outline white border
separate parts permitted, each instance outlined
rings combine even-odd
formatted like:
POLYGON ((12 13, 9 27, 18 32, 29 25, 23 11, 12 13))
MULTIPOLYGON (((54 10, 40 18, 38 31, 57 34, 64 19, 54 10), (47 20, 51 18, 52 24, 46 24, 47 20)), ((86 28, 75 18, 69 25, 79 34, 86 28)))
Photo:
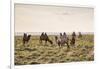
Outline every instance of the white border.
POLYGON ((11 0, 10 4, 11 3, 10 7, 11 6, 10 10, 11 8, 11 14, 10 12, 11 16, 11 25, 10 23, 11 29, 10 27, 11 33, 11 49, 10 47, 11 51, 10 53, 11 55, 11 59, 10 57, 11 63, 10 67, 11 69, 15 69, 14 66, 15 66, 14 63, 14 4, 13 0, 11 0))
POLYGON ((72 0, 70 0, 70 2, 69 0, 65 0, 61 1, 62 0, 55 0, 53 1, 51 0, 52 1, 48 0, 44 1, 46 0, 43 1, 39 0, 14 0, 14 3, 27 4, 32 4, 43 5, 47 5, 60 6, 66 6, 79 7, 85 7, 94 8, 95 6, 91 4, 86 3, 82 3, 81 0, 78 4, 78 1, 76 4, 76 1, 74 5, 73 3, 75 2, 72 0), (68 1, 69 1, 68 3, 67 1, 68 1), (50 2, 49 3, 49 1, 50 1, 50 2))
MULTIPOLYGON (((54 5, 63 6, 67 6, 82 7, 89 7, 93 8, 96 6, 92 5, 90 4, 92 3, 87 2, 88 3, 82 3, 82 2, 77 0, 78 2, 73 1, 71 0, 72 1, 66 0, 67 1, 64 0, 64 2, 60 0, 51 1, 49 0, 45 1, 37 0, 13 0, 15 1, 12 0, 11 3, 11 68, 14 69, 14 68, 17 69, 34 69, 32 68, 37 69, 43 69, 41 68, 45 69, 49 68, 47 69, 57 69, 55 68, 60 69, 62 69, 63 66, 63 69, 69 68, 67 69, 71 68, 69 69, 75 69, 73 68, 77 69, 75 68, 80 69, 82 67, 88 67, 95 66, 93 65, 97 62, 86 62, 88 63, 84 62, 79 63, 81 62, 79 62, 75 63, 77 62, 73 63, 75 62, 69 63, 63 63, 59 65, 60 64, 46 64, 34 65, 30 65, 16 66, 14 64, 14 3, 20 3, 29 4, 33 4, 48 5, 54 5)), ((85 0, 85 2, 87 1, 85 0)))

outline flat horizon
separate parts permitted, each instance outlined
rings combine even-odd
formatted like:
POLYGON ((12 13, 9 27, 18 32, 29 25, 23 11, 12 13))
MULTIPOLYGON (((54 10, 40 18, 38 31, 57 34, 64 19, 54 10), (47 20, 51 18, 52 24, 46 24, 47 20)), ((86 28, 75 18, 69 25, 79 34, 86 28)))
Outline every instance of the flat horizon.
MULTIPOLYGON (((33 35, 41 35, 42 32, 17 32, 16 31, 15 36, 19 35, 23 35, 25 33, 33 35)), ((62 32, 45 32, 49 35, 59 35, 59 33, 64 33, 62 32)), ((94 32, 80 32, 83 34, 94 34, 94 32)), ((71 32, 64 32, 68 35, 71 35, 73 33, 71 32)), ((78 32, 74 32, 76 33, 77 36, 78 34, 78 32)))

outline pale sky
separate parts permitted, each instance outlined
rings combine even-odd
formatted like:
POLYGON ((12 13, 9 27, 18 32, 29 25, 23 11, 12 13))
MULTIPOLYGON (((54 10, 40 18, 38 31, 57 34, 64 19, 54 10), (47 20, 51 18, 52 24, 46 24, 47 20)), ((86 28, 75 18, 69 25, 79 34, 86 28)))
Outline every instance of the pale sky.
POLYGON ((73 32, 73 31, 77 32, 81 31, 79 32, 92 32, 94 31, 93 28, 94 30, 93 26, 94 28, 93 24, 94 26, 93 22, 94 12, 93 8, 88 8, 76 7, 60 6, 52 6, 36 5, 31 5, 19 4, 15 4, 15 32, 73 32))

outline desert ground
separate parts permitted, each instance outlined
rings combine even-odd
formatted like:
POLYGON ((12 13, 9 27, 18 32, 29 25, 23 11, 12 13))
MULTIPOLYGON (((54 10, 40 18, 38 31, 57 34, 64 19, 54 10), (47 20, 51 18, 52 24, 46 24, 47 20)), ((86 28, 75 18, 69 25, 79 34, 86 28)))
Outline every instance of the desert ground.
MULTIPOLYGON (((76 37, 76 41, 75 46, 71 46, 70 44, 70 48, 67 48, 67 45, 66 45, 59 47, 55 42, 54 35, 49 35, 49 37, 53 42, 52 46, 50 43, 45 44, 45 42, 42 43, 42 45, 39 41, 39 35, 32 35, 30 40, 29 40, 28 44, 24 45, 23 46, 22 38, 23 40, 23 36, 17 35, 15 35, 15 43, 14 50, 15 48, 14 53, 14 57, 15 65, 23 65, 38 64, 59 63, 75 62, 88 61, 93 61, 94 59, 94 35, 92 34, 86 34, 82 35, 82 38, 80 38, 76 37)), ((71 38, 71 35, 68 35, 69 38, 71 38)))

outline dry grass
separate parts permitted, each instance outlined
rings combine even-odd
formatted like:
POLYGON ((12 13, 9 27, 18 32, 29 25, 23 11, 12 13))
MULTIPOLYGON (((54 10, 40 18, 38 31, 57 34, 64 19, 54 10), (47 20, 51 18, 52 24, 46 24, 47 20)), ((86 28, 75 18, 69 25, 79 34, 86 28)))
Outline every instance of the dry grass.
MULTIPOLYGON (((45 43, 41 44, 39 42, 39 36, 32 36, 30 41, 29 42, 26 46, 23 46, 22 41, 22 36, 15 36, 15 60, 14 58, 15 62, 15 65, 19 65, 34 64, 40 64, 55 63, 62 63, 69 62, 84 61, 93 61, 94 59, 94 36, 92 35, 86 34, 88 35, 83 35, 83 37, 81 38, 77 38, 76 41, 76 46, 74 47, 72 46, 71 45, 69 50, 66 45, 61 47, 60 47, 56 45, 55 44, 51 45, 48 43, 46 46, 45 43)), ((54 43, 54 37, 53 35, 48 37, 53 40, 54 43)), ((69 37, 71 37, 70 34, 69 37)))

